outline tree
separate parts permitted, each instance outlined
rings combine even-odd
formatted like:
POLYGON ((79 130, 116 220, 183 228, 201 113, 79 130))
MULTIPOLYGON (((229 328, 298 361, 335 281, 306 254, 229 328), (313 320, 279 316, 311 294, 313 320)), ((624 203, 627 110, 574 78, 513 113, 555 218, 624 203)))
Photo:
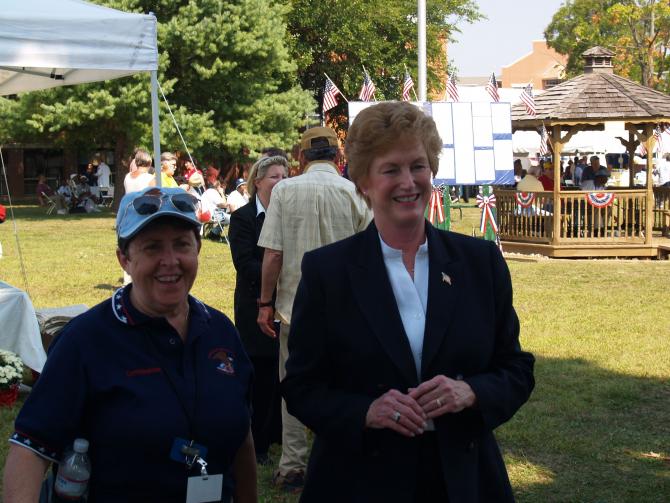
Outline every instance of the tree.
MULTIPOLYGON (((245 159, 248 149, 257 151, 268 145, 289 147, 297 140, 298 129, 313 106, 312 97, 297 86, 294 63, 290 61, 285 43, 286 7, 272 0, 98 0, 99 4, 134 12, 154 12, 158 20, 159 80, 190 148, 200 153, 214 155, 225 149, 233 159, 245 159)), ((1 140, 23 142, 38 138, 66 145, 100 146, 112 143, 123 156, 135 145, 151 146, 151 114, 148 74, 108 82, 61 88, 22 95, 15 99, 0 100, 1 140)), ((164 103, 161 103, 161 137, 163 149, 181 149, 181 142, 164 103)))
POLYGON ((596 45, 606 46, 615 52, 615 66, 618 73, 638 81, 647 86, 668 90, 668 83, 665 74, 668 64, 668 47, 670 40, 670 7, 667 1, 649 0, 568 0, 554 15, 544 34, 549 46, 568 56, 567 74, 571 77, 582 72, 581 54, 587 49, 596 45))
MULTIPOLYGON (((363 80, 363 65, 367 68, 377 88, 376 99, 399 99, 406 65, 415 79, 417 75, 417 45, 416 0, 355 0, 328 2, 314 2, 310 0, 291 0, 291 9, 288 19, 289 31, 292 35, 291 50, 298 65, 299 79, 303 88, 310 90, 320 105, 326 72, 349 99, 356 99, 363 80)), ((459 22, 474 22, 481 17, 474 2, 470 0, 427 1, 427 54, 429 87, 441 89, 446 65, 443 45, 457 29, 459 22)), ((342 115, 346 105, 341 103, 332 113, 342 115)))

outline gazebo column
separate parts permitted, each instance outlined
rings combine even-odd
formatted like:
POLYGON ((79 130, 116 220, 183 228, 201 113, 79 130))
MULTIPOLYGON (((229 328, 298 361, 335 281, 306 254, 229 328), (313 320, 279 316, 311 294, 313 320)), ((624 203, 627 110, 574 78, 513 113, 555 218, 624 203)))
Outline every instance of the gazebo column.
POLYGON ((561 208, 560 189, 560 182, 561 174, 560 170, 561 164, 561 154, 564 144, 561 135, 561 125, 553 125, 551 139, 553 155, 553 167, 554 171, 553 186, 553 226, 552 245, 558 245, 560 241, 561 208))
POLYGON ((625 146, 628 154, 628 159, 629 183, 628 188, 633 190, 634 186, 634 159, 636 148, 639 143, 636 139, 636 132, 630 126, 626 129, 628 129, 629 138, 627 142, 620 138, 621 143, 625 146))
POLYGON ((653 181, 652 173, 653 169, 653 151, 655 143, 655 140, 653 136, 653 124, 645 124, 645 131, 646 139, 645 144, 647 150, 646 169, 647 167, 646 186, 646 211, 645 234, 645 244, 651 245, 652 241, 652 236, 654 217, 653 208, 654 210, 653 181))

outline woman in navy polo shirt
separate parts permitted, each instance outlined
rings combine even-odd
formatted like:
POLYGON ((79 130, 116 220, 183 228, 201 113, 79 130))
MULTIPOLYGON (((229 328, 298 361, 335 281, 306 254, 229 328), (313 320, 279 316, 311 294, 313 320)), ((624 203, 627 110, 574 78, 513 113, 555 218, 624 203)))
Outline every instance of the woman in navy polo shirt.
POLYGON ((52 345, 44 371, 17 418, 5 469, 4 502, 37 501, 44 474, 51 461, 56 463, 75 438, 86 438, 90 443, 89 455, 92 465, 89 492, 89 502, 150 502, 212 501, 211 493, 220 501, 256 501, 256 465, 250 429, 249 395, 252 369, 233 324, 226 316, 188 295, 197 275, 200 238, 194 198, 180 189, 152 188, 124 196, 117 215, 118 260, 134 282, 118 290, 113 297, 71 321, 52 345))

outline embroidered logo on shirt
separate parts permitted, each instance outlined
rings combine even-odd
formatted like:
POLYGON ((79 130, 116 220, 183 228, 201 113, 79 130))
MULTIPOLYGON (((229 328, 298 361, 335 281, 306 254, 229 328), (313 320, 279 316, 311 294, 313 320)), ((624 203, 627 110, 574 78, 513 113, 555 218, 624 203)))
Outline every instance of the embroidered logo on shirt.
POLYGON ((219 361, 216 369, 228 375, 235 375, 234 360, 234 354, 230 351, 226 349, 222 348, 217 348, 210 351, 208 357, 211 359, 219 361))

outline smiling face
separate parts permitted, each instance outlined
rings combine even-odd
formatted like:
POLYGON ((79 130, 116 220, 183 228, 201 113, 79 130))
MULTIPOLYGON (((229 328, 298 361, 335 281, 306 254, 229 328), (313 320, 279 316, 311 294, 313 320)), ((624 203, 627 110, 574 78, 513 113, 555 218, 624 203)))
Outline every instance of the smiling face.
POLYGON ((360 183, 360 189, 368 198, 374 214, 375 222, 380 229, 387 226, 397 230, 423 224, 424 212, 430 196, 431 184, 431 172, 426 151, 421 141, 413 137, 405 137, 394 144, 392 148, 373 158, 367 175, 360 183))
POLYGON ((285 168, 281 165, 275 164, 267 168, 265 175, 262 179, 255 179, 254 184, 256 188, 256 192, 260 199, 263 206, 267 208, 270 199, 271 191, 278 182, 286 178, 285 168))
POLYGON ((122 267, 132 278, 131 300, 136 308, 145 314, 152 316, 166 316, 187 305, 187 296, 195 280, 197 274, 200 245, 192 228, 157 221, 155 225, 150 225, 131 240, 126 252, 117 249, 117 257, 122 267))

